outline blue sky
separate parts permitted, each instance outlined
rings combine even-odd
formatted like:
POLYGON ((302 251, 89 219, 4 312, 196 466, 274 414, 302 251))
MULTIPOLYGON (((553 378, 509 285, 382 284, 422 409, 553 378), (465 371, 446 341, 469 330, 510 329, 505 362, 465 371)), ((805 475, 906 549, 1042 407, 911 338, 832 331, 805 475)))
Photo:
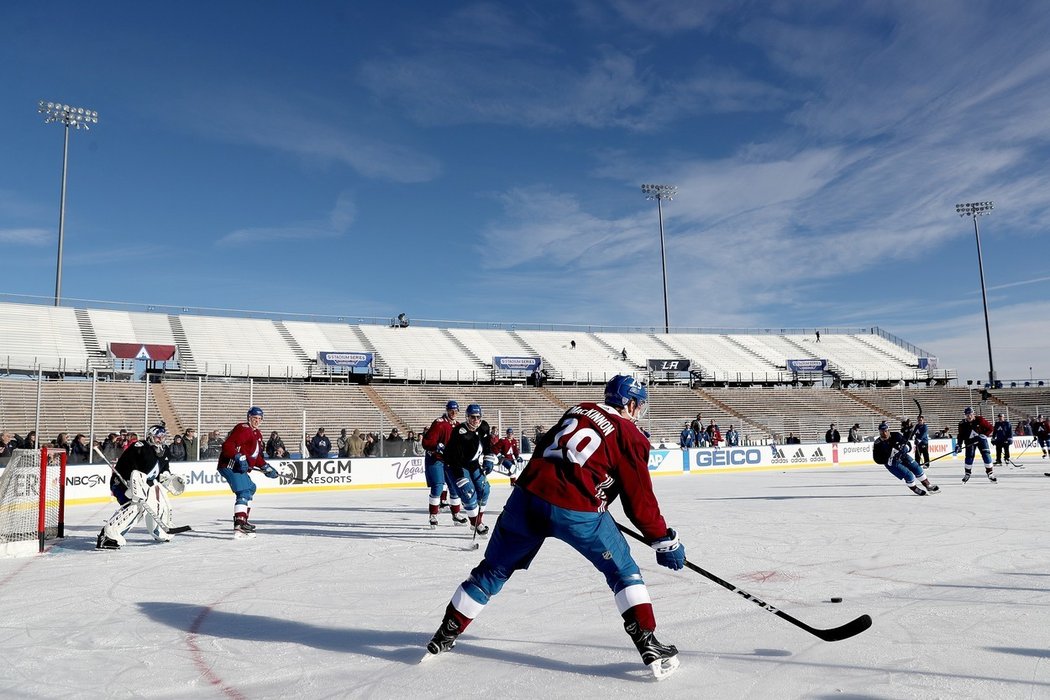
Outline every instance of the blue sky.
POLYGON ((513 322, 586 323, 663 327, 658 211, 638 189, 645 182, 676 184, 680 194, 664 207, 671 324, 675 326, 793 327, 878 325, 932 351, 964 378, 987 376, 987 361, 973 225, 953 212, 956 202, 995 200, 996 210, 980 221, 996 366, 1000 378, 1049 377, 1050 245, 1044 230, 1050 196, 1050 14, 1040 2, 677 2, 653 0, 514 2, 281 3, 277 2, 79 3, 58 1, 0 5, 0 239, 7 257, 0 294, 51 297, 54 292, 62 129, 35 113, 38 99, 55 100, 99 111, 98 127, 71 134, 62 293, 65 299, 319 314, 513 322))

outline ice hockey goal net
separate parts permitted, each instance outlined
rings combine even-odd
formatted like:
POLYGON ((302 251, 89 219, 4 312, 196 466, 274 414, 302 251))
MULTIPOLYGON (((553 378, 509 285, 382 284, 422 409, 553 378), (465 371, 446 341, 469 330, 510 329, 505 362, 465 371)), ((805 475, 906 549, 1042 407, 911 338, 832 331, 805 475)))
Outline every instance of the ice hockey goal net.
POLYGON ((64 535, 64 513, 66 453, 62 450, 50 451, 46 448, 15 450, 0 475, 0 556, 16 556, 44 552, 47 541, 64 535))

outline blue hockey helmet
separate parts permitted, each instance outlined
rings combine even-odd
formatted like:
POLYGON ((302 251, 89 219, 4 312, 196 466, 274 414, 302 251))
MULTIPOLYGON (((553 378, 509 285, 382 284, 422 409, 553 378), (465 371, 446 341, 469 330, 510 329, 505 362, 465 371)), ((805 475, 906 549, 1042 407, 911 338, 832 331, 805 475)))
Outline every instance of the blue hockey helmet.
POLYGON ((458 402, 454 400, 449 400, 446 405, 446 410, 454 410, 458 411, 459 407, 458 402))
POLYGON ((247 417, 250 418, 254 416, 263 417, 264 413, 263 409, 257 406, 252 406, 247 412, 247 417))
POLYGON ((480 404, 473 403, 467 406, 466 415, 469 417, 473 416, 480 417, 482 414, 482 410, 480 404))
POLYGON ((963 414, 968 416, 973 414, 973 409, 970 407, 966 407, 963 412, 963 414))
POLYGON ((879 424, 878 429, 880 431, 889 431, 889 427, 888 424, 884 421, 883 421, 879 424))
POLYGON ((146 434, 154 443, 162 443, 167 434, 166 427, 162 424, 157 424, 148 428, 146 434))
POLYGON ((616 375, 605 386, 605 402, 609 405, 615 407, 626 407, 629 401, 633 399, 639 406, 647 402, 648 392, 645 386, 637 379, 629 375, 616 375))

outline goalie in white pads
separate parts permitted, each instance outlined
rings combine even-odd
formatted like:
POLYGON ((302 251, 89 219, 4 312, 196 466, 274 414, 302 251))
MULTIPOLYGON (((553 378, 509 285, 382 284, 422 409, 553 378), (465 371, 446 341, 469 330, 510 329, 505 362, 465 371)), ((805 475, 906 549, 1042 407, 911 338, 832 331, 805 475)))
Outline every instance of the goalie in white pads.
POLYGON ((96 549, 118 549, 126 543, 125 535, 140 519, 144 517, 146 529, 156 541, 166 542, 171 540, 171 507, 166 494, 170 492, 175 495, 182 493, 185 488, 184 480, 170 472, 164 444, 167 436, 167 431, 163 425, 154 425, 148 429, 145 440, 138 441, 127 447, 114 465, 110 481, 110 489, 120 506, 104 526, 98 536, 96 543, 96 549))

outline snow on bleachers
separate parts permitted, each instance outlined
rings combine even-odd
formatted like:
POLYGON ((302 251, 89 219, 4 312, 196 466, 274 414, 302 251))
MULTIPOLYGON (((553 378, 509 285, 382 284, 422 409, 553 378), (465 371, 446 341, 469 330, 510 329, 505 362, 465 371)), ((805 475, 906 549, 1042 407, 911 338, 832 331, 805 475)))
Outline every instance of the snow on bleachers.
POLYGON ((604 346, 592 334, 563 331, 533 331, 522 330, 516 332, 520 338, 544 358, 544 365, 553 370, 551 376, 570 381, 590 381, 599 382, 618 374, 629 374, 636 371, 636 367, 622 361, 618 350, 614 352, 604 346), (575 340, 575 349, 571 344, 575 340))
POLYGON ((306 375, 306 368, 270 320, 181 315, 180 319, 192 354, 198 369, 209 374, 246 376, 301 377, 306 375))
POLYGON ((108 350, 109 343, 135 343, 176 345, 167 314, 132 312, 110 310, 92 309, 87 312, 102 350, 108 350))
POLYGON ((483 363, 472 358, 439 328, 412 326, 403 328, 372 325, 357 326, 371 343, 388 368, 388 377, 416 380, 445 381, 471 381, 488 377, 490 373, 483 363))
POLYGON ((0 319, 0 366, 16 370, 31 370, 37 368, 83 372, 88 367, 88 355, 73 308, 17 304, 4 304, 0 319))
POLYGON ((654 336, 638 333, 626 333, 603 332, 594 334, 614 349, 626 350, 628 361, 635 369, 646 368, 648 359, 666 360, 671 359, 690 359, 681 353, 669 349, 662 344, 654 336))
POLYGON ((764 381, 777 379, 782 373, 773 363, 758 356, 753 355, 721 336, 712 334, 672 334, 663 336, 665 342, 699 365, 703 369, 704 377, 720 381, 764 381))
POLYGON ((488 330, 460 328, 453 328, 448 331, 468 348, 485 364, 491 364, 493 356, 530 356, 531 352, 518 341, 510 332, 503 330, 488 330))
POLYGON ((368 351, 364 344, 354 331, 354 327, 344 324, 291 321, 284 321, 285 326, 306 353, 312 359, 316 359, 318 352, 363 352, 368 351))

